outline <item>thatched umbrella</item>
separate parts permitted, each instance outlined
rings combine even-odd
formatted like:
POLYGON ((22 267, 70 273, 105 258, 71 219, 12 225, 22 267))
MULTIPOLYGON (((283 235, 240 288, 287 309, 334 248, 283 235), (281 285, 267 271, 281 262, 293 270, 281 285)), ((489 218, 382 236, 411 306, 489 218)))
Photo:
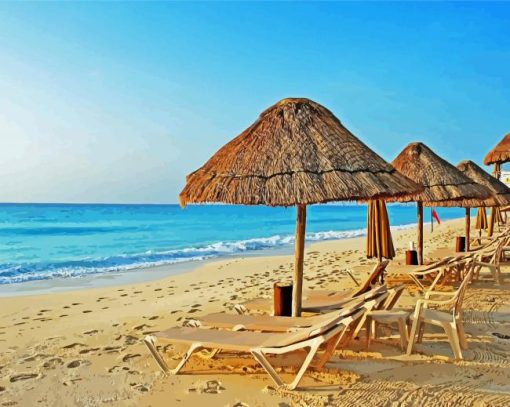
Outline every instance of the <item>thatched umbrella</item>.
MULTIPOLYGON (((489 174, 472 161, 466 160, 461 162, 456 166, 466 176, 475 182, 489 189, 491 195, 488 199, 482 200, 478 199, 474 200, 465 200, 462 205, 466 210, 466 251, 469 251, 470 214, 470 207, 491 207, 491 214, 489 226, 489 236, 491 236, 496 214, 495 208, 501 206, 510 205, 510 189, 503 183, 489 174)), ((485 217, 485 227, 482 228, 486 230, 486 214, 485 217)), ((480 213, 480 217, 483 217, 481 210, 480 213)), ((480 223, 484 221, 480 218, 480 223)), ((485 208, 482 212, 485 213, 485 208)))
POLYGON ((499 179, 501 174, 501 164, 505 163, 510 161, 510 133, 503 137, 501 141, 485 156, 484 160, 484 164, 487 165, 494 164, 494 169, 493 173, 495 177, 499 179))
POLYGON ((300 315, 302 291, 303 263, 306 215, 306 205, 341 200, 365 200, 403 195, 421 190, 419 186, 399 173, 390 165, 347 130, 329 110, 309 99, 284 99, 262 112, 258 120, 239 135, 220 149, 199 169, 187 176, 186 184, 179 196, 181 205, 192 203, 220 202, 231 204, 285 206, 297 206, 293 300, 293 315, 300 315))
POLYGON ((382 258, 391 259, 395 256, 395 252, 392 239, 389 220, 385 203, 381 198, 376 200, 370 200, 368 204, 367 217, 367 231, 366 252, 367 258, 378 258, 380 262, 382 258))
POLYGON ((462 172, 435 153, 423 143, 415 142, 408 145, 392 162, 393 166, 400 172, 416 182, 424 186, 424 190, 412 196, 400 197, 393 200, 402 202, 416 201, 418 210, 418 253, 419 263, 423 265, 423 206, 457 206, 456 202, 465 199, 487 198, 491 195, 488 190, 466 177, 462 172))

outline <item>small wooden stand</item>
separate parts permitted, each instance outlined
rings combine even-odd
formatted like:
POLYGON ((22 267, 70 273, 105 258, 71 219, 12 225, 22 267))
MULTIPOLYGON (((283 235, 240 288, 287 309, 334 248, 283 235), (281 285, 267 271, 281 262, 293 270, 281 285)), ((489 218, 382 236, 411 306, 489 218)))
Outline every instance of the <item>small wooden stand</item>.
POLYGON ((416 250, 407 250, 406 253, 406 265, 418 265, 418 254, 416 250))
POLYGON ((274 316, 286 316, 290 317, 292 314, 292 305, 293 285, 289 283, 274 283, 274 316))
POLYGON ((464 236, 457 236, 456 238, 455 251, 458 252, 464 252, 466 248, 466 237, 464 236))

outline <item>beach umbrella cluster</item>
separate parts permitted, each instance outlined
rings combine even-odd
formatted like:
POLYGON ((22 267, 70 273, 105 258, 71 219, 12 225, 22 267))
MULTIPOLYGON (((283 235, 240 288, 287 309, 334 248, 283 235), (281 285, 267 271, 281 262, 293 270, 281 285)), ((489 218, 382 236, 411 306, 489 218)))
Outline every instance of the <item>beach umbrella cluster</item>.
POLYGON ((480 185, 484 186, 491 192, 491 196, 487 199, 483 200, 464 200, 463 205, 466 209, 466 251, 469 251, 470 213, 470 207, 479 207, 477 214, 476 228, 480 230, 489 228, 489 236, 492 236, 491 228, 493 228, 495 220, 502 220, 501 215, 498 209, 501 206, 505 206, 510 204, 510 188, 496 178, 489 174, 472 161, 466 160, 461 162, 456 166, 465 175, 480 185), (491 211, 490 222, 487 222, 485 207, 490 207, 491 211))
POLYGON ((221 202, 231 204, 282 206, 297 206, 292 314, 297 317, 301 311, 306 210, 306 205, 336 201, 365 201, 409 194, 421 191, 421 187, 401 174, 352 134, 329 110, 317 103, 305 98, 288 98, 278 102, 264 111, 254 123, 231 141, 218 150, 203 166, 187 176, 185 186, 179 196, 180 204, 221 202))
POLYGON ((423 206, 457 207, 462 206, 462 202, 466 200, 486 199, 490 197, 490 191, 464 175, 460 170, 439 156, 423 143, 415 142, 405 147, 399 155, 393 160, 392 164, 399 172, 423 186, 423 190, 415 195, 393 198, 392 201, 401 202, 417 202, 418 235, 417 240, 418 259, 419 264, 423 264, 423 206))
POLYGON ((493 173, 495 177, 499 179, 501 174, 501 164, 505 163, 510 161, 510 133, 505 135, 499 143, 485 156, 484 160, 484 164, 489 165, 494 164, 494 169, 493 173))
MULTIPOLYGON (((306 215, 307 205, 337 201, 355 201, 368 202, 366 257, 393 258, 395 254, 385 202, 417 202, 419 262, 423 265, 423 206, 442 206, 481 207, 507 204, 509 191, 494 183, 469 163, 461 163, 462 171, 441 158, 423 143, 411 143, 389 164, 350 132, 331 111, 311 100, 303 98, 285 98, 264 111, 253 124, 221 148, 202 166, 187 176, 185 185, 179 196, 181 207, 193 203, 216 203, 296 207, 295 257, 293 279, 292 316, 299 316, 301 311, 306 215)), ((496 146, 493 156, 498 159, 510 160, 510 134, 504 138, 504 148, 496 146)))

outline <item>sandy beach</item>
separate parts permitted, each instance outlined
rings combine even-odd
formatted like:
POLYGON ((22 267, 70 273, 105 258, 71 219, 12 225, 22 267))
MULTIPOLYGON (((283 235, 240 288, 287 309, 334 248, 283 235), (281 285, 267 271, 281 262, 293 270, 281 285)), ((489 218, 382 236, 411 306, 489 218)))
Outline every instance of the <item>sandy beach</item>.
MULTIPOLYGON (((219 311, 231 312, 232 306, 247 299, 271 295, 273 282, 291 280, 292 256, 281 255, 266 257, 236 257, 207 262, 192 271, 165 278, 112 287, 91 288, 49 294, 0 298, 0 406, 62 406, 125 405, 240 406, 413 405, 419 399, 419 405, 510 405, 510 294, 508 282, 499 287, 486 283, 478 283, 469 288, 465 302, 465 324, 469 345, 464 361, 453 361, 451 349, 443 335, 426 335, 426 339, 411 357, 402 356, 395 330, 388 333, 391 337, 378 339, 367 353, 363 340, 353 340, 347 349, 339 350, 322 372, 308 372, 302 384, 307 390, 289 391, 275 388, 273 383, 251 357, 224 355, 212 360, 195 356, 180 376, 163 375, 141 341, 144 335, 169 327, 182 325, 186 320, 219 311)), ((305 289, 323 288, 348 289, 355 285, 345 272, 349 269, 358 280, 363 280, 375 262, 364 258, 364 238, 322 242, 307 246, 305 261, 305 289)), ((410 310, 418 295, 410 281, 401 276, 404 251, 415 237, 415 229, 395 231, 394 238, 397 257, 389 266, 388 285, 406 281, 408 288, 397 306, 410 310)), ((433 258, 454 245, 454 236, 462 234, 463 220, 446 221, 431 234, 426 226, 425 257, 433 258)), ((172 366, 181 349, 167 345, 164 355, 172 366)), ((288 366, 290 358, 282 368, 285 378, 292 369, 288 366)))

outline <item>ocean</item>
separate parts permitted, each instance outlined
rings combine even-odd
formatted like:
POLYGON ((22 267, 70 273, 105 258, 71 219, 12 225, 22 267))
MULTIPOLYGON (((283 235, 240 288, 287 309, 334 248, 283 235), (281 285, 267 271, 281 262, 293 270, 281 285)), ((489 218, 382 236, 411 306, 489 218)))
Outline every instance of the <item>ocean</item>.
MULTIPOLYGON (((182 209, 176 205, 58 204, 0 204, 0 284, 7 284, 66 277, 77 277, 101 273, 118 272, 153 266, 194 261, 239 254, 250 254, 259 251, 292 246, 295 223, 295 208, 273 208, 261 206, 193 205, 182 209)), ((307 242, 355 237, 366 234, 366 205, 315 205, 308 208, 307 225, 307 242)), ((416 206, 395 204, 387 206, 392 227, 411 227, 416 221, 416 206)), ((461 217, 464 211, 457 208, 436 208, 441 220, 461 217)), ((429 221, 430 213, 426 207, 424 220, 429 221)))

